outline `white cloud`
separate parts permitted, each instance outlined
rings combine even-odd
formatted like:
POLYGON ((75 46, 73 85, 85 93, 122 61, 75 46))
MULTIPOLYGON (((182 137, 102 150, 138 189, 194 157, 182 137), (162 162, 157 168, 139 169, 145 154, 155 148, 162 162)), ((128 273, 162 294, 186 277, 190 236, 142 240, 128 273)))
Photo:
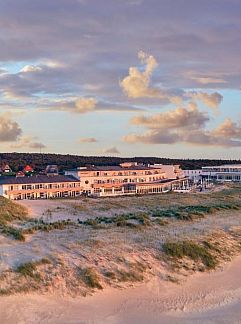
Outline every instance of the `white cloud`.
POLYGON ((137 67, 130 67, 128 76, 125 77, 120 83, 120 85, 126 95, 131 98, 141 98, 145 97, 154 98, 165 98, 166 94, 161 91, 160 89, 156 88, 150 86, 151 79, 153 72, 158 65, 158 64, 154 56, 146 54, 142 50, 138 54, 138 58, 140 59, 141 63, 145 64, 145 69, 142 73, 137 67))
POLYGON ((31 65, 27 65, 23 67, 20 71, 20 72, 25 73, 39 72, 43 70, 42 69, 40 66, 31 65))
POLYGON ((85 113, 90 112, 95 110, 97 103, 96 99, 92 98, 80 98, 76 100, 75 105, 75 109, 74 111, 78 113, 85 113))

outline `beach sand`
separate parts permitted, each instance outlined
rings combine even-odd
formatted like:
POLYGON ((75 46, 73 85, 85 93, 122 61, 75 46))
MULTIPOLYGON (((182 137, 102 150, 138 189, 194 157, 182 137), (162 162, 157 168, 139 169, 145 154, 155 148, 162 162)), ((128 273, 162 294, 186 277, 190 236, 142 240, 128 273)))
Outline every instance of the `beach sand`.
POLYGON ((230 263, 224 266, 222 270, 206 273, 201 273, 193 275, 181 284, 176 284, 169 282, 163 282, 156 278, 153 279, 147 283, 138 285, 138 286, 121 290, 112 288, 107 289, 92 296, 77 298, 49 296, 29 295, 18 295, 7 297, 2 297, 0 301, 0 323, 8 324, 51 323, 72 324, 77 323, 120 324, 169 323, 241 323, 241 278, 240 274, 241 264, 241 257, 237 257, 230 263))

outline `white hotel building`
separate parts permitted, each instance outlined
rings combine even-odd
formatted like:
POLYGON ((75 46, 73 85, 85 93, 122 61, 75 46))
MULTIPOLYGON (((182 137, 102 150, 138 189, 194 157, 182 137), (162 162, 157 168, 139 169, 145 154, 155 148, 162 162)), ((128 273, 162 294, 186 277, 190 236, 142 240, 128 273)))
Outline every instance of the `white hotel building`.
POLYGON ((230 164, 230 165, 210 166, 202 167, 202 178, 208 180, 222 182, 240 182, 241 180, 241 164, 230 164))
POLYGON ((151 165, 147 166, 133 162, 126 163, 123 163, 118 166, 96 166, 92 165, 84 167, 80 167, 75 170, 70 170, 65 172, 65 175, 70 175, 80 180, 81 191, 87 194, 104 197, 105 196, 131 195, 140 194, 150 194, 166 192, 177 189, 182 189, 184 190, 188 188, 188 179, 183 175, 182 171, 178 165, 151 165))

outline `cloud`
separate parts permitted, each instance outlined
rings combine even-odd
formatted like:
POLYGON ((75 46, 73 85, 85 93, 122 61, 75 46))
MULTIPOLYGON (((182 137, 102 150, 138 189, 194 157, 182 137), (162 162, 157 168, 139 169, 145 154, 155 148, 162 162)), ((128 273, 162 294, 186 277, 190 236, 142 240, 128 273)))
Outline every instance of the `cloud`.
POLYGON ((30 149, 39 150, 46 148, 46 145, 38 141, 37 142, 38 138, 37 137, 29 136, 23 136, 19 138, 18 139, 12 146, 12 147, 16 149, 21 148, 26 148, 30 149))
POLYGON ((120 85, 126 95, 130 98, 143 98, 147 97, 152 98, 164 98, 165 94, 161 92, 161 90, 157 88, 150 87, 151 78, 154 71, 158 64, 154 56, 146 54, 142 50, 138 54, 138 58, 140 59, 141 63, 145 64, 145 69, 142 73, 137 67, 129 67, 129 75, 123 79, 120 83, 120 85))
POLYGON ((119 150, 114 146, 103 150, 102 153, 107 154, 120 154, 119 150))
POLYGON ((151 130, 139 135, 135 134, 131 134, 127 135, 122 138, 124 142, 131 143, 133 144, 138 142, 146 144, 173 144, 179 141, 180 141, 180 137, 178 134, 163 130, 151 130))
POLYGON ((64 111, 72 113, 86 113, 95 111, 96 112, 133 112, 142 111, 145 109, 132 105, 119 103, 117 102, 114 103, 102 101, 97 102, 94 98, 76 98, 71 97, 64 99, 49 99, 43 98, 45 99, 39 101, 38 109, 46 111, 46 110, 53 111, 64 111), (76 107, 81 101, 81 111, 76 107), (91 105, 92 105, 92 109, 89 109, 91 105), (94 103, 94 99, 95 101, 95 106, 94 103))
POLYGON ((193 129, 197 128, 202 127, 210 120, 206 113, 199 111, 195 104, 191 103, 187 108, 179 107, 174 110, 161 113, 149 117, 142 115, 134 117, 130 120, 133 125, 141 125, 151 129, 175 129, 179 128, 183 129, 184 128, 193 129))
POLYGON ((231 138, 233 137, 227 137, 216 135, 213 131, 197 130, 184 134, 183 135, 182 142, 183 142, 194 145, 209 146, 218 146, 227 148, 236 147, 240 147, 241 145, 241 136, 238 140, 231 138))
POLYGON ((193 145, 229 147, 236 147, 241 146, 241 124, 234 122, 228 117, 224 122, 214 129, 207 129, 207 124, 210 120, 207 114, 200 112, 195 104, 191 104, 186 108, 178 108, 174 110, 154 115, 150 117, 142 116, 136 116, 131 121, 132 124, 146 127, 148 130, 141 134, 130 134, 123 137, 123 141, 129 143, 160 144, 166 144, 183 143, 193 145))
POLYGON ((0 114, 0 142, 13 142, 17 141, 19 137, 22 133, 22 130, 18 123, 12 120, 10 115, 6 114, 2 114, 1 116, 0 114))
POLYGON ((75 105, 75 109, 74 111, 78 113, 85 113, 90 112, 95 110, 97 102, 96 99, 92 98, 80 98, 76 100, 75 105))
POLYGON ((225 137, 228 138, 232 138, 241 139, 241 125, 233 121, 229 118, 226 118, 223 123, 219 125, 216 129, 214 129, 212 133, 217 136, 225 137))
POLYGON ((29 144, 29 148, 36 149, 42 149, 46 148, 46 145, 40 142, 34 142, 29 144))
POLYGON ((98 142, 96 138, 91 137, 87 137, 85 138, 81 138, 78 140, 80 144, 81 143, 94 143, 98 142))
POLYGON ((196 82, 201 84, 201 85, 218 84, 223 84, 228 82, 221 78, 209 77, 191 77, 191 79, 196 81, 196 82))
POLYGON ((176 94, 173 90, 169 89, 163 89, 151 86, 151 78, 155 69, 159 66, 154 56, 148 54, 142 51, 139 51, 138 56, 141 62, 146 67, 142 73, 137 67, 130 67, 128 76, 127 76, 120 82, 120 86, 125 94, 130 98, 155 98, 168 101, 175 104, 179 104, 183 101, 182 96, 176 94))
POLYGON ((29 65, 27 65, 23 67, 20 71, 20 72, 25 73, 39 72, 43 70, 42 69, 40 66, 29 65))
POLYGON ((192 145, 209 146, 218 146, 227 148, 236 147, 241 147, 241 136, 238 140, 221 136, 217 136, 216 134, 211 131, 206 130, 202 129, 200 130, 186 130, 182 131, 158 130, 153 130, 147 131, 143 134, 140 135, 136 134, 130 134, 123 137, 123 141, 132 144, 138 143, 149 144, 168 144, 183 143, 192 145))
POLYGON ((128 76, 123 79, 120 83, 120 85, 124 93, 130 98, 157 98, 172 103, 176 105, 180 105, 184 100, 188 100, 191 98, 192 101, 201 101, 207 106, 211 108, 216 109, 223 99, 222 95, 216 92, 209 94, 205 92, 186 92, 182 90, 179 90, 180 94, 178 95, 171 89, 163 89, 155 87, 150 87, 151 79, 153 72, 158 65, 158 64, 154 56, 146 54, 142 50, 138 54, 141 63, 145 64, 145 68, 142 73, 137 67, 130 67, 128 76))
POLYGON ((190 92, 186 95, 189 97, 193 100, 196 100, 201 102, 207 106, 213 109, 217 109, 219 105, 222 101, 223 100, 223 96, 217 92, 212 93, 210 94, 203 92, 190 92))

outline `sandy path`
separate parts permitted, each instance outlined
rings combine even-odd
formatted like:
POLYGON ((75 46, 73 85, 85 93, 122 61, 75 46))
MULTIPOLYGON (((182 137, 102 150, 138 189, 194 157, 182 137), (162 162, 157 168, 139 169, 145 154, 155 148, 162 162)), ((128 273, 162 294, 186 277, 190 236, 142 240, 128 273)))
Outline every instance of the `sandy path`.
POLYGON ((240 274, 241 262, 241 257, 238 257, 231 263, 225 266, 224 270, 211 273, 195 275, 181 285, 160 282, 158 279, 154 279, 147 284, 143 284, 137 287, 124 290, 108 289, 95 295, 90 297, 73 299, 64 297, 28 295, 22 296, 1 297, 0 302, 0 323, 9 324, 22 323, 59 323, 63 324, 86 323, 110 324, 157 323, 186 323, 241 323, 241 278, 240 274))

